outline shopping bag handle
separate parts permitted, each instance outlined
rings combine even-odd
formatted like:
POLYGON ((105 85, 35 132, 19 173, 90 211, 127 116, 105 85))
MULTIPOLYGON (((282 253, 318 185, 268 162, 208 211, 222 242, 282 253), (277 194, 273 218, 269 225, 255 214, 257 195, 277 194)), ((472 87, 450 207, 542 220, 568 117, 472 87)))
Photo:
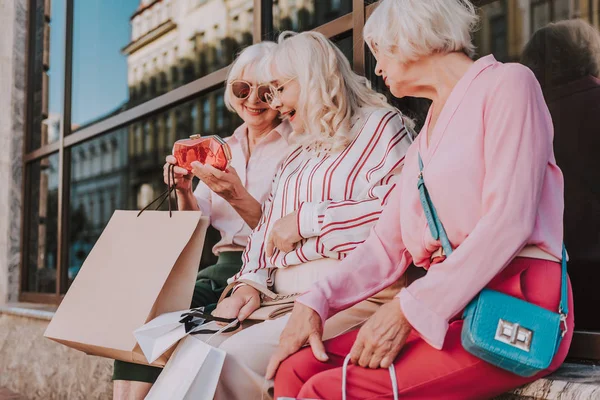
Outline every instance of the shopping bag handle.
MULTIPOLYGON (((349 353, 344 360, 342 368, 342 400, 346 400, 347 398, 346 390, 347 382, 347 368, 351 357, 349 353)), ((394 400, 398 400, 399 396, 398 387, 394 364, 391 364, 388 368, 392 385, 392 389, 393 395, 394 400)))
POLYGON ((195 334, 199 334, 222 333, 220 332, 228 333, 239 329, 241 323, 235 318, 224 318, 205 313, 202 308, 195 308, 181 315, 182 319, 178 322, 185 324, 186 333, 195 334), (207 329, 193 330, 196 328, 207 322, 214 322, 212 321, 229 324, 236 323, 225 329, 207 329), (194 318, 200 318, 205 320, 200 324, 192 322, 194 318))
POLYGON ((155 208, 157 211, 168 198, 169 213, 169 217, 172 218, 172 213, 171 194, 174 193, 175 197, 175 207, 177 210, 178 199, 175 182, 174 169, 175 165, 169 163, 168 170, 168 176, 167 189, 151 202, 139 211, 137 218, 153 204, 160 200, 159 204, 155 208))

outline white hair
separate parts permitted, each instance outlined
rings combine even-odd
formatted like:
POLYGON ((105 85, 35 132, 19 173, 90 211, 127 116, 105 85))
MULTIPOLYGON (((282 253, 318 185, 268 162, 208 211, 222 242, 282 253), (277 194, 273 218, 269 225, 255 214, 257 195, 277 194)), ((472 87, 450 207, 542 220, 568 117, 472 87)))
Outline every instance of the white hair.
POLYGON ((287 31, 280 34, 278 44, 261 65, 258 72, 264 81, 283 80, 296 78, 300 88, 300 96, 296 109, 302 116, 305 131, 300 140, 311 147, 326 151, 337 151, 347 146, 355 137, 357 132, 352 129, 360 110, 383 108, 399 111, 387 102, 385 96, 373 90, 368 79, 353 72, 348 60, 340 50, 321 33, 313 32, 296 33, 287 31))
POLYGON ((381 0, 373 13, 366 22, 363 33, 364 39, 370 48, 398 58, 404 63, 417 60, 421 57, 437 53, 446 53, 458 51, 462 51, 472 58, 476 49, 471 40, 471 34, 477 26, 478 18, 474 5, 468 0, 381 0))
POLYGON ((232 64, 228 72, 224 96, 224 103, 229 110, 235 112, 235 110, 231 104, 232 89, 230 83, 238 79, 241 79, 245 72, 252 68, 252 74, 256 75, 256 71, 255 69, 261 60, 267 56, 277 45, 271 41, 264 41, 250 46, 246 48, 240 53, 232 64))

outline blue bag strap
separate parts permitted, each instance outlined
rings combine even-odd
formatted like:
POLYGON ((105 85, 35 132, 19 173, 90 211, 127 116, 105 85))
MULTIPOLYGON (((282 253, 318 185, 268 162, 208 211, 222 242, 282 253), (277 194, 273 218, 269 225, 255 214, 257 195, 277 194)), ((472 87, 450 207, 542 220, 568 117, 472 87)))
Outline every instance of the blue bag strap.
POLYGON ((418 179, 418 188, 421 202, 427 222, 433 238, 437 241, 439 239, 446 256, 449 256, 453 251, 452 247, 442 223, 437 214, 436 209, 431 199, 425 184, 422 171, 424 166, 420 153, 418 157, 420 172, 418 179))
MULTIPOLYGON (((423 171, 424 165, 420 154, 418 154, 419 169, 420 173, 418 177, 418 188, 421 202, 427 222, 431 232, 432 236, 435 240, 439 239, 446 256, 449 256, 453 250, 441 221, 438 216, 437 212, 426 187, 423 176, 423 171)), ((567 257, 565 246, 563 242, 562 250, 561 273, 561 296, 559 306, 559 313, 566 327, 566 316, 568 313, 568 300, 567 257)))
POLYGON ((568 284, 567 269, 567 257, 566 248, 563 242, 562 251, 562 262, 561 260, 562 268, 561 291, 561 296, 559 308, 559 313, 565 316, 565 319, 568 312, 568 287, 567 282, 568 284))

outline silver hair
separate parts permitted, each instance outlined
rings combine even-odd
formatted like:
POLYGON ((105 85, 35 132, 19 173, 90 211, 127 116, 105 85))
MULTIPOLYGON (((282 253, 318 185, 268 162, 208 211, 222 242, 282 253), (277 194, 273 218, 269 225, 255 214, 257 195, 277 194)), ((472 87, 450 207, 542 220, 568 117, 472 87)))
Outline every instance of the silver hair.
POLYGON ((261 60, 265 58, 276 46, 276 43, 269 41, 264 41, 245 48, 236 58, 232 64, 228 72, 224 96, 224 102, 226 106, 230 111, 235 112, 235 110, 231 104, 232 89, 230 83, 237 79, 241 79, 245 72, 252 68, 252 74, 256 75, 256 69, 261 60))
POLYGON ((356 117, 360 115, 359 111, 378 108, 396 109, 387 102, 385 96, 373 90, 368 79, 353 72, 348 60, 338 48, 321 33, 313 32, 294 33, 289 31, 281 33, 277 46, 262 63, 259 69, 262 80, 267 81, 296 78, 301 90, 297 109, 303 116, 305 132, 301 137, 302 142, 325 151, 337 151, 347 146, 355 137, 357 133, 353 127, 356 117))
POLYGON ((436 53, 445 53, 462 51, 472 58, 475 53, 475 47, 471 39, 471 33, 476 29, 478 22, 477 12, 473 4, 468 0, 381 0, 373 13, 366 22, 363 33, 364 39, 370 48, 398 58, 402 62, 409 62, 436 53))

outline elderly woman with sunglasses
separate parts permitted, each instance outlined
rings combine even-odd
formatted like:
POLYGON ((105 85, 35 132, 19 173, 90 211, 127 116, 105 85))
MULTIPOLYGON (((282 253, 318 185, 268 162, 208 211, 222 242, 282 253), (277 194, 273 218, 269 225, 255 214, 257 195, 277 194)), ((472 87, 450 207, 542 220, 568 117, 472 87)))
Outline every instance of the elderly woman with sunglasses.
MULTIPOLYGON (((218 257, 217 264, 201 270, 198 274, 191 307, 207 306, 216 303, 227 284, 227 280, 238 272, 242 264, 241 257, 252 229, 256 227, 261 217, 261 204, 266 200, 272 179, 289 149, 288 140, 292 132, 289 122, 280 120, 279 112, 269 107, 265 101, 265 94, 270 93, 270 85, 259 85, 257 78, 257 64, 276 44, 271 42, 263 42, 247 48, 239 55, 229 71, 225 95, 225 105, 245 122, 226 140, 232 152, 231 164, 225 173, 211 166, 194 163, 192 173, 181 167, 175 167, 175 182, 177 186, 179 210, 200 210, 210 218, 211 225, 221 233, 221 239, 212 250, 218 257), (192 176, 200 178, 197 187, 192 191, 192 176)), ((143 399, 163 369, 155 367, 116 361, 113 375, 115 399, 143 399)), ((177 165, 174 156, 167 156, 164 168, 165 183, 169 164, 177 165)))
MULTIPOLYGON (((256 312, 262 313, 259 290, 269 289, 283 296, 303 292, 314 282, 335 271, 340 263, 366 237, 379 216, 394 187, 412 138, 401 114, 387 103, 384 96, 370 89, 368 81, 352 71, 347 59, 335 45, 320 33, 306 32, 301 34, 283 33, 278 44, 261 66, 262 81, 272 82, 272 90, 266 97, 272 107, 291 123, 295 146, 284 161, 275 178, 260 221, 252 233, 244 253, 242 270, 231 281, 232 294, 221 302, 213 314, 218 317, 242 320, 242 330, 231 334, 223 334, 212 338, 210 344, 218 347, 227 353, 215 395, 215 399, 271 399, 272 382, 264 379, 268 361, 275 350, 288 316, 256 323, 256 312)), ((328 322, 325 335, 333 337, 361 324, 404 285, 402 280, 391 283, 379 293, 328 322)))

